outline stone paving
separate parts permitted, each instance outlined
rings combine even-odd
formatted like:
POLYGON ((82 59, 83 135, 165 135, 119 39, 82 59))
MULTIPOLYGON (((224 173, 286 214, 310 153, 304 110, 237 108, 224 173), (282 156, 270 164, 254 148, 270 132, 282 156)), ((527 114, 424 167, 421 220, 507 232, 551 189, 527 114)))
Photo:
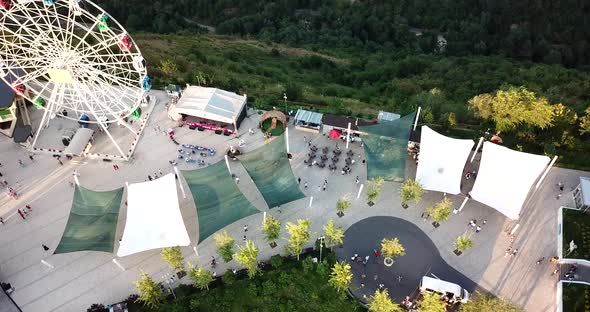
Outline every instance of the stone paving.
MULTIPOLYGON (((83 311, 93 303, 111 303, 121 301, 135 291, 133 283, 143 270, 161 282, 170 271, 157 250, 148 251, 117 259, 127 270, 122 271, 112 263, 113 254, 94 252, 81 252, 54 256, 50 254, 58 243, 67 221, 73 189, 70 185, 73 170, 79 171, 81 185, 96 190, 107 190, 119 187, 126 182, 141 182, 160 170, 166 173, 172 170, 167 160, 175 159, 178 147, 155 128, 175 127, 175 123, 167 118, 163 99, 157 104, 131 162, 120 164, 120 171, 113 171, 112 164, 96 160, 60 165, 48 155, 38 155, 31 163, 24 149, 4 137, 0 137, 0 172, 20 196, 16 201, 0 195, 0 214, 7 222, 0 226, 0 280, 12 283, 16 290, 12 296, 25 312, 64 311, 83 311), (16 209, 30 203, 34 211, 23 221, 16 213, 16 209), (26 165, 23 169, 18 166, 17 159, 22 159, 26 165), (40 264, 42 259, 51 264, 53 269, 40 264), (43 251, 41 243, 50 246, 50 252, 43 251)), ((504 251, 511 244, 507 233, 516 225, 492 209, 471 200, 462 211, 436 229, 420 217, 426 206, 442 198, 442 193, 428 192, 419 204, 411 204, 409 209, 402 209, 399 200, 399 184, 386 182, 375 206, 369 208, 363 195, 356 200, 358 188, 354 178, 358 175, 362 183, 366 182, 366 171, 358 161, 349 176, 302 164, 308 150, 302 136, 310 138, 311 134, 299 131, 290 126, 290 147, 293 154, 292 167, 296 176, 308 181, 309 187, 303 191, 308 197, 269 211, 260 194, 246 174, 239 162, 230 162, 231 170, 241 178, 239 187, 256 207, 278 217, 284 224, 304 217, 312 220, 311 232, 314 239, 321 235, 323 226, 330 218, 345 228, 369 216, 394 216, 414 223, 430 237, 447 263, 484 288, 523 307, 528 311, 555 311, 556 276, 551 276, 549 265, 534 265, 537 259, 556 255, 557 207, 573 202, 570 192, 557 200, 557 181, 565 181, 567 191, 573 186, 581 172, 554 168, 541 187, 525 205, 513 245, 520 250, 514 258, 504 258, 504 251), (454 238, 466 232, 471 234, 476 246, 459 257, 452 254, 454 238), (336 200, 346 194, 354 202, 343 218, 336 217, 336 200), (488 220, 481 233, 473 233, 468 225, 469 219, 488 220), (328 189, 324 192, 317 188, 328 179, 328 189), (309 208, 309 195, 315 198, 309 208)), ((193 245, 182 248, 184 259, 206 267, 215 248, 212 237, 200 243, 196 255, 192 248, 198 240, 198 228, 195 206, 189 193, 184 200, 179 191, 181 211, 193 245)), ((283 251, 287 235, 284 229, 276 249, 269 248, 259 228, 263 215, 259 213, 234 223, 224 228, 242 244, 243 224, 249 224, 248 237, 260 247, 260 260, 283 251)), ((237 138, 216 135, 210 131, 200 132, 181 127, 176 129, 178 142, 216 148, 218 153, 211 161, 219 161, 229 145, 238 146, 237 138)), ((258 115, 251 110, 240 129, 246 152, 263 144, 262 133, 248 134, 248 128, 257 129, 258 115)), ((312 141, 320 147, 335 147, 335 141, 316 134, 312 141)), ((122 236, 127 211, 122 207, 116 237, 122 236)), ((234 261, 225 264, 218 262, 217 273, 240 266, 234 261)), ((364 155, 359 143, 351 143, 356 158, 364 155)), ((179 169, 197 169, 198 165, 179 162, 179 169)), ((459 207, 463 196, 451 196, 454 205, 459 207)), ((413 176, 414 166, 408 168, 408 176, 413 176)), ((163 92, 153 91, 160 98, 164 97, 163 92)), ((33 115, 34 122, 39 123, 40 116, 33 115)))

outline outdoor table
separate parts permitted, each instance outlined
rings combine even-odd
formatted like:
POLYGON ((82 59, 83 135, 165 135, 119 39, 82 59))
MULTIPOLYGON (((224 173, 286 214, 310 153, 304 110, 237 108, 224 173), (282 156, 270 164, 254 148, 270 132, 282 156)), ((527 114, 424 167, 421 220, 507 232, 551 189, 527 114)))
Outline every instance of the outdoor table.
POLYGON ((324 161, 328 159, 328 156, 324 155, 322 155, 321 157, 322 158, 320 159, 324 161))
POLYGON ((354 154, 350 149, 347 153, 348 156, 353 156, 354 154))
POLYGON ((341 151, 339 150, 335 150, 332 152, 336 155, 340 155, 341 153, 341 151))
POLYGON ((310 149, 315 152, 316 150, 317 152, 317 148, 314 144, 313 147, 312 145, 310 149))

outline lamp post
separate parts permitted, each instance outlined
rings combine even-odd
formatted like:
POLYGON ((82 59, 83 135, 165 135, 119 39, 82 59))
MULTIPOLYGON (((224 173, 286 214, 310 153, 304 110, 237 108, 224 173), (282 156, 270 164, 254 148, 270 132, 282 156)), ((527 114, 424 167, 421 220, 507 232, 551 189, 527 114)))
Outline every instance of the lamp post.
POLYGON ((287 96, 285 92, 283 96, 284 100, 285 108, 285 112, 286 116, 288 114, 287 107, 287 96))
POLYGON ((322 259, 322 255, 323 243, 325 238, 324 236, 320 236, 319 238, 320 242, 320 256, 319 261, 321 264, 322 259))
POLYGON ((168 285, 169 290, 172 294, 176 301, 177 298, 172 287, 171 286, 172 281, 172 277, 169 278, 169 276, 171 275, 167 274, 163 276, 162 277, 167 285, 168 285))

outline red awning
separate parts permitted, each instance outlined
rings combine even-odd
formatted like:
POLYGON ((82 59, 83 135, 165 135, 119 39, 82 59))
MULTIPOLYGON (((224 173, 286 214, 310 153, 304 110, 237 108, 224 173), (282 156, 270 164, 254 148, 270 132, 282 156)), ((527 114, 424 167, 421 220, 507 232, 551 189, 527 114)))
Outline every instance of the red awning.
POLYGON ((333 129, 329 131, 329 135, 328 133, 329 138, 334 139, 340 138, 341 134, 341 131, 334 129, 333 129))

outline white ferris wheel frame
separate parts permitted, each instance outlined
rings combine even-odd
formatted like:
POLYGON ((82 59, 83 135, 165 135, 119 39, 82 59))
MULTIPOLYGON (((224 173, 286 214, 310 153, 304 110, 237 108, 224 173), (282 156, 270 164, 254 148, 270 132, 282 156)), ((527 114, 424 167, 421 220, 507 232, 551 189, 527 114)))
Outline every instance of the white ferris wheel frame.
POLYGON ((34 103, 36 107, 44 109, 44 114, 32 144, 33 148, 42 129, 48 125, 50 120, 57 116, 80 122, 83 115, 95 118, 84 122, 97 124, 104 130, 123 158, 127 157, 110 133, 107 124, 116 122, 124 126, 134 133, 136 132, 125 120, 139 107, 150 87, 150 82, 141 52, 133 40, 119 23, 98 6, 90 1, 82 0, 0 0, 0 78, 15 90, 18 95, 34 103))

